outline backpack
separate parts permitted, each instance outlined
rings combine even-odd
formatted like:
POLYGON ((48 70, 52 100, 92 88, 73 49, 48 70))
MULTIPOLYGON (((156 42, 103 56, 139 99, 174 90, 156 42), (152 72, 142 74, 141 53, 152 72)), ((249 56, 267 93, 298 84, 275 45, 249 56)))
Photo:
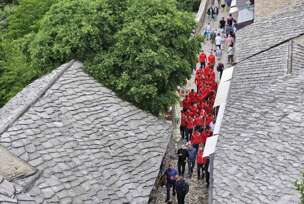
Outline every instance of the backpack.
POLYGON ((161 176, 159 180, 159 184, 161 187, 166 185, 166 180, 167 182, 166 175, 164 174, 162 175, 161 176))

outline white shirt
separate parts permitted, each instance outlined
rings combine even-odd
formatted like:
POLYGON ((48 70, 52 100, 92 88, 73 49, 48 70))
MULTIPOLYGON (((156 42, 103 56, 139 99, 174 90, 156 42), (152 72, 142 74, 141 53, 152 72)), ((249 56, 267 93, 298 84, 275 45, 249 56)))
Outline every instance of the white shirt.
POLYGON ((211 32, 211 25, 207 24, 209 25, 206 25, 206 30, 207 32, 211 32))
POLYGON ((216 35, 215 41, 216 45, 221 45, 222 41, 222 37, 218 35, 217 37, 216 35))

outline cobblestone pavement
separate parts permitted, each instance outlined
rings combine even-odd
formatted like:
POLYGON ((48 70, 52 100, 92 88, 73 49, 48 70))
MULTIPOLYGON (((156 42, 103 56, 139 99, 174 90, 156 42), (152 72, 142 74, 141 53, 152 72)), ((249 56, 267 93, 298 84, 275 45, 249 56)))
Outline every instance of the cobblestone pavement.
MULTIPOLYGON (((197 180, 196 167, 194 169, 194 173, 191 179, 186 176, 185 180, 189 183, 190 189, 189 187, 189 192, 186 197, 185 202, 187 204, 208 204, 208 191, 205 180, 197 180)), ((180 140, 179 125, 177 125, 176 129, 175 127, 173 138, 175 142, 175 146, 169 150, 169 157, 172 162, 177 166, 177 157, 176 153, 178 148, 180 147, 182 143, 180 140)), ((226 9, 223 13, 222 8, 219 15, 216 20, 213 20, 206 18, 205 26, 209 21, 213 30, 217 30, 218 28, 219 21, 222 17, 226 18, 227 14, 226 9)), ((159 188, 156 204, 165 203, 166 195, 166 186, 159 188)), ((187 90, 193 89, 197 89, 196 88, 194 81, 195 76, 195 72, 193 72, 190 80, 188 80, 186 86, 183 88, 187 90)), ((203 48, 206 54, 209 54, 211 49, 213 48, 210 41, 206 40, 204 43, 203 48)), ((223 51, 222 62, 227 62, 227 57, 224 49, 223 51)), ((180 114, 181 108, 179 104, 176 107, 176 112, 180 119, 180 114)), ((186 164, 186 170, 185 175, 188 175, 187 166, 186 164)), ((173 204, 177 203, 176 197, 173 201, 173 204)), ((215 68, 215 70, 217 76, 217 72, 215 68)))

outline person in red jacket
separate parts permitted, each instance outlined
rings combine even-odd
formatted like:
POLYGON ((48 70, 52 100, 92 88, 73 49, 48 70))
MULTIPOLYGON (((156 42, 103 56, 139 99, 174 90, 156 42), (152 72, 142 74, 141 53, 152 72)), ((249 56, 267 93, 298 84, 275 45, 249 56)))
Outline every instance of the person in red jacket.
POLYGON ((196 131, 194 131, 193 135, 192 133, 191 143, 194 149, 195 147, 196 151, 197 152, 198 152, 200 141, 201 143, 201 137, 200 139, 201 135, 200 137, 200 131, 199 133, 196 129, 196 131))
POLYGON ((202 145, 205 145, 208 135, 207 134, 206 129, 204 129, 201 134, 201 137, 202 145))
POLYGON ((193 130, 194 126, 194 124, 193 117, 188 117, 187 120, 187 132, 186 141, 189 142, 187 141, 191 140, 193 130))
POLYGON ((183 109, 188 109, 191 104, 190 100, 188 95, 185 95, 187 96, 183 99, 182 103, 183 109))
POLYGON ((194 124, 195 130, 199 131, 200 133, 201 131, 201 127, 202 129, 201 122, 201 117, 199 114, 195 116, 194 120, 194 124))
POLYGON ((199 55, 199 59, 200 67, 201 69, 205 67, 206 59, 207 58, 206 55, 203 50, 202 50, 199 55))
POLYGON ((209 126, 210 123, 213 122, 213 114, 209 114, 206 119, 206 126, 209 126))
POLYGON ((208 57, 208 64, 209 62, 212 68, 215 64, 215 60, 216 60, 214 53, 213 55, 213 50, 211 50, 211 52, 209 56, 208 57))
POLYGON ((201 146, 198 151, 196 160, 197 162, 197 178, 198 180, 202 178, 204 173, 203 171, 204 169, 204 163, 203 154, 203 150, 201 146), (201 178, 201 174, 202 172, 202 176, 201 178))
POLYGON ((197 98, 197 93, 193 90, 195 89, 191 89, 190 93, 189 94, 189 98, 191 102, 191 103, 195 103, 197 98))

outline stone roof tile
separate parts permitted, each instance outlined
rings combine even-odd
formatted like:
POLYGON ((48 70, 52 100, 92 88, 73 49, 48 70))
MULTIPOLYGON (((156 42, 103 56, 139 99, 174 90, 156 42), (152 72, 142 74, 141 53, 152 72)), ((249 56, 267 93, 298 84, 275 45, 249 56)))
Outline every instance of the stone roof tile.
POLYGON ((41 171, 33 187, 28 189, 28 193, 38 203, 61 202, 86 203, 120 203, 124 202, 139 203, 148 203, 149 197, 159 172, 159 168, 171 135, 171 128, 170 124, 151 115, 118 98, 112 91, 104 87, 86 74, 82 68, 82 64, 74 61, 45 92, 42 96, 25 111, 0 137, 0 144, 4 138, 10 138, 4 142, 9 142, 8 149, 17 156, 27 155, 24 160, 41 171), (15 139, 22 135, 22 140, 15 139))
POLYGON ((283 42, 296 37, 304 34, 304 11, 301 6, 294 9, 290 10, 272 16, 256 22, 242 29, 237 32, 237 41, 236 56, 239 62, 255 54, 268 49, 283 42))

